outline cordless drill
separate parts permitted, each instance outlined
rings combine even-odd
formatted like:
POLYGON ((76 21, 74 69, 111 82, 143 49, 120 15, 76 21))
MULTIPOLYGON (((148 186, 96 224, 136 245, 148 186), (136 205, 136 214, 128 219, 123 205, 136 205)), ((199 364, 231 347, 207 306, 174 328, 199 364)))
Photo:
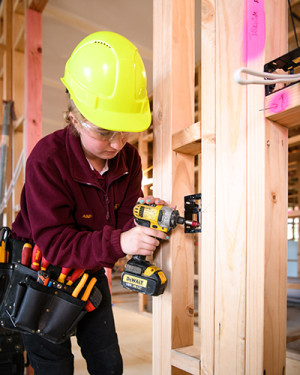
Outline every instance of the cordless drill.
MULTIPOLYGON (((185 233, 200 232, 199 214, 200 210, 199 205, 195 204, 195 199, 200 199, 200 194, 185 197, 186 217, 181 217, 178 210, 161 205, 150 204, 150 205, 138 203, 134 206, 133 213, 136 223, 143 226, 159 230, 166 233, 170 230, 174 228, 179 224, 185 224, 185 233), (197 220, 190 220, 193 212, 197 214, 197 220)), ((158 296, 164 292, 167 283, 167 279, 163 271, 146 260, 146 256, 134 255, 127 263, 124 271, 121 276, 121 285, 125 288, 145 294, 154 296, 158 296)))

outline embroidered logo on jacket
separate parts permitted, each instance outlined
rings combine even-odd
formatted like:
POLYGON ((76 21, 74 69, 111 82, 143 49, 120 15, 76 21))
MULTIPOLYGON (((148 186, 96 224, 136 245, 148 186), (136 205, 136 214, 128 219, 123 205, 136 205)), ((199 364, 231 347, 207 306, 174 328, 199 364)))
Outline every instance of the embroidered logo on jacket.
POLYGON ((89 219, 93 217, 93 215, 91 214, 84 214, 83 213, 82 218, 89 219))

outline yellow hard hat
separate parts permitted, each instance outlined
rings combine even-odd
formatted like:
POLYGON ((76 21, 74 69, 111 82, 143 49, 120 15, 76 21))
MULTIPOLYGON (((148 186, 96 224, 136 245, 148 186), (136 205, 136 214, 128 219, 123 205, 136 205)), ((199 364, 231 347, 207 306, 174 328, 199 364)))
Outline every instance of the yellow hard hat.
POLYGON ((69 92, 71 98, 82 115, 90 122, 102 128, 115 131, 138 132, 145 130, 150 126, 151 120, 149 101, 147 95, 147 84, 145 67, 136 47, 126 38, 116 33, 101 30, 88 36, 77 45, 65 66, 65 74, 61 80, 69 92))

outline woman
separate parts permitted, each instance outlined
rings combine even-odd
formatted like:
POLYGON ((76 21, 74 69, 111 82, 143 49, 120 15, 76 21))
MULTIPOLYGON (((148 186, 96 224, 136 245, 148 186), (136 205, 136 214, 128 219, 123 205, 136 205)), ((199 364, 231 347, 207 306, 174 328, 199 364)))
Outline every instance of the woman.
MULTIPOLYGON (((140 158, 135 148, 126 142, 129 133, 143 131, 149 127, 151 119, 146 89, 146 76, 143 62, 134 45, 122 36, 111 32, 97 32, 87 37, 76 47, 66 65, 63 81, 70 99, 65 118, 68 124, 65 128, 47 136, 38 143, 27 160, 25 182, 21 198, 21 210, 12 226, 14 238, 31 241, 39 246, 45 259, 53 265, 75 269, 85 269, 98 279, 96 286, 102 291, 103 300, 97 309, 86 314, 77 327, 77 339, 90 374, 123 374, 123 366, 114 324, 109 290, 103 267, 113 267, 116 261, 127 254, 152 255, 159 243, 158 238, 166 240, 166 234, 150 228, 135 226, 132 215, 132 208, 142 195, 141 186, 142 172, 140 158)), ((60 344, 53 344, 36 335, 24 333, 23 341, 36 375, 73 374, 73 358, 70 339, 60 344)), ((166 203, 151 197, 146 197, 149 203, 166 203)))

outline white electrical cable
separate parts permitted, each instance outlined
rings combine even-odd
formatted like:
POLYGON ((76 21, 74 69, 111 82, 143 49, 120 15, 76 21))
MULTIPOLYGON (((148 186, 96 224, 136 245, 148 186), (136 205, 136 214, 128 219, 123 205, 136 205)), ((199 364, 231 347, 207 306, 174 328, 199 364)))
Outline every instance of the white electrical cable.
POLYGON ((12 179, 7 190, 3 199, 0 205, 0 214, 2 213, 12 193, 14 187, 18 179, 23 165, 24 151, 23 149, 22 151, 19 158, 17 163, 16 168, 13 174, 12 179))
POLYGON ((300 80, 300 74, 289 74, 283 75, 271 73, 257 71, 243 67, 241 67, 234 72, 234 80, 238 83, 244 85, 251 84, 255 84, 272 85, 278 83, 287 83, 296 82, 300 80), (267 79, 261 80, 250 80, 242 79, 241 77, 241 73, 246 73, 246 74, 264 78, 268 78, 267 79))

